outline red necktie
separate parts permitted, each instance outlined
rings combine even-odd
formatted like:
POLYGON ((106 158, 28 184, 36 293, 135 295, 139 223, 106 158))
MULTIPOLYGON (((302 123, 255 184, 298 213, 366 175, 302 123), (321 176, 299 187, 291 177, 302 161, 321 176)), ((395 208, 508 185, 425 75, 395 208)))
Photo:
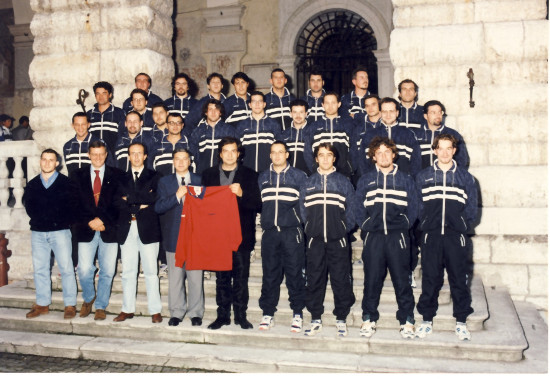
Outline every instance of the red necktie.
POLYGON ((93 187, 94 198, 96 206, 98 205, 99 198, 101 190, 101 181, 99 175, 99 170, 94 170, 94 171, 96 175, 94 180, 93 187))

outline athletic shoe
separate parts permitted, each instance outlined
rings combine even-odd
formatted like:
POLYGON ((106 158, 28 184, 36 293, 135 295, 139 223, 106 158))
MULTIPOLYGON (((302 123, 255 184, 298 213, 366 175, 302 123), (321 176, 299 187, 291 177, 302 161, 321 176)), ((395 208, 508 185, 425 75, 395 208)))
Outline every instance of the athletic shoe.
POLYGON ((401 325, 400 329, 400 333, 403 338, 406 339, 411 339, 415 337, 415 333, 414 324, 413 324, 408 321, 407 320, 406 324, 401 325))
POLYGON ((337 335, 340 337, 344 337, 348 334, 346 322, 345 320, 337 320, 336 323, 337 335))
POLYGON ((360 336, 365 337, 371 337, 376 331, 376 322, 374 321, 366 320, 361 324, 360 331, 360 336))
POLYGON ((291 325, 291 332, 298 333, 302 332, 303 322, 302 316, 298 315, 294 315, 291 325))
POLYGON ((428 334, 432 334, 433 330, 433 327, 432 322, 428 321, 423 321, 416 331, 416 337, 421 338, 425 338, 428 334))
POLYGON ((310 328, 305 330, 304 334, 307 336, 313 336, 321 332, 322 330, 322 323, 321 319, 314 319, 316 320, 312 320, 310 327, 310 328))
POLYGON ((465 340, 470 341, 471 339, 471 335, 467 328, 467 327, 466 323, 462 323, 458 322, 456 323, 455 334, 458 336, 459 340, 463 341, 465 340))
POLYGON ((168 268, 167 264, 161 264, 159 268, 159 277, 167 277, 167 268, 168 268))
POLYGON ((274 326, 274 321, 272 316, 270 316, 264 315, 259 326, 259 330, 268 330, 274 326))

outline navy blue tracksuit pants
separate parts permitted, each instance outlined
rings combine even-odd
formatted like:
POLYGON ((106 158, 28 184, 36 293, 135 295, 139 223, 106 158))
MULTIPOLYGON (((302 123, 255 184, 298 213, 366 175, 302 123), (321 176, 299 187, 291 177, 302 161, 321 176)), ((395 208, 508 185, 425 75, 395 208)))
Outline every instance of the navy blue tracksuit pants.
POLYGON ((424 321, 432 321, 436 314, 438 307, 438 296, 444 281, 444 269, 447 270, 453 306, 453 315, 457 322, 466 322, 466 317, 474 312, 471 306, 470 279, 468 271, 466 235, 446 229, 445 234, 435 232, 423 233, 421 244, 422 292, 417 307, 418 312, 423 316, 424 321))
POLYGON ((303 310, 305 306, 305 250, 304 237, 302 229, 298 227, 291 227, 289 228, 275 228, 264 230, 261 241, 262 261, 263 274, 261 295, 259 301, 259 305, 265 315, 273 316, 276 311, 280 296, 280 286, 285 275, 286 279, 286 285, 288 290, 290 306, 294 314, 302 315, 303 310))
POLYGON ((333 291, 335 307, 333 313, 338 320, 345 320, 350 311, 351 306, 355 303, 355 296, 353 292, 351 273, 351 253, 347 240, 347 236, 341 239, 326 242, 322 239, 316 238, 310 238, 307 243, 306 256, 306 304, 307 310, 311 313, 312 319, 320 319, 324 312, 324 308, 323 304, 326 292, 327 282, 327 276, 330 275, 331 286, 333 291))
POLYGON ((395 293, 398 306, 396 317, 402 326, 408 320, 414 324, 414 296, 409 282, 410 268, 410 245, 408 231, 388 231, 387 235, 382 232, 370 232, 365 235, 362 257, 364 268, 364 284, 362 306, 363 319, 369 319, 376 322, 379 318, 378 306, 386 275, 389 270, 395 293))

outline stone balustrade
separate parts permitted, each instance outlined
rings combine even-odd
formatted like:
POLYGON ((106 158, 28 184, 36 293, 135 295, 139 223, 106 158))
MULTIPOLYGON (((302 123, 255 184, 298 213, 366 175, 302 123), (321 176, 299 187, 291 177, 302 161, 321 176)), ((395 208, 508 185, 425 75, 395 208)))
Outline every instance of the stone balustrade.
POLYGON ((8 231, 15 229, 28 229, 28 223, 17 221, 21 218, 14 215, 18 214, 24 214, 24 209, 22 201, 22 197, 27 180, 24 176, 23 163, 23 159, 27 157, 27 178, 31 178, 37 175, 39 171, 39 151, 34 141, 9 141, 0 143, 0 230, 8 231), (8 162, 11 157, 15 163, 11 177, 8 162), (11 188, 13 191, 14 203, 8 204, 11 188))

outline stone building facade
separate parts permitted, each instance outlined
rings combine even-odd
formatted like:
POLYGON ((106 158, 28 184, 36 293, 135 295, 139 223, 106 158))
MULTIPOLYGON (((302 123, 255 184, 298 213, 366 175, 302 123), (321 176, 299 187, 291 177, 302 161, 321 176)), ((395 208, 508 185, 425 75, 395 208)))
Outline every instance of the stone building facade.
MULTIPOLYGON (((486 286, 506 286, 514 299, 531 301, 541 309, 548 310, 547 168, 548 33, 547 2, 542 0, 325 0, 87 0, 30 0, 34 14, 30 27, 34 40, 34 56, 28 72, 34 89, 31 119, 38 145, 59 147, 71 134, 70 115, 79 109, 74 103, 79 88, 89 89, 96 80, 107 80, 115 85, 115 104, 120 105, 133 86, 133 76, 143 70, 153 76, 153 90, 164 98, 170 95, 169 81, 176 68, 191 75, 199 86, 199 95, 204 94, 206 74, 216 70, 227 77, 240 70, 247 72, 259 90, 269 91, 269 73, 273 67, 283 67, 292 80, 298 75, 296 47, 298 36, 309 22, 320 15, 343 10, 357 15, 369 24, 376 42, 375 55, 378 93, 383 96, 396 95, 395 83, 410 77, 420 85, 419 103, 436 98, 447 106, 447 124, 457 129, 465 138, 471 157, 471 171, 478 181, 481 191, 481 219, 474 238, 474 273, 482 277, 486 286), (474 71, 473 107, 469 106, 470 94, 467 73, 470 68, 474 71)), ((23 26, 15 25, 11 33, 23 30, 23 26)), ((94 103, 91 95, 87 107, 94 103)))

